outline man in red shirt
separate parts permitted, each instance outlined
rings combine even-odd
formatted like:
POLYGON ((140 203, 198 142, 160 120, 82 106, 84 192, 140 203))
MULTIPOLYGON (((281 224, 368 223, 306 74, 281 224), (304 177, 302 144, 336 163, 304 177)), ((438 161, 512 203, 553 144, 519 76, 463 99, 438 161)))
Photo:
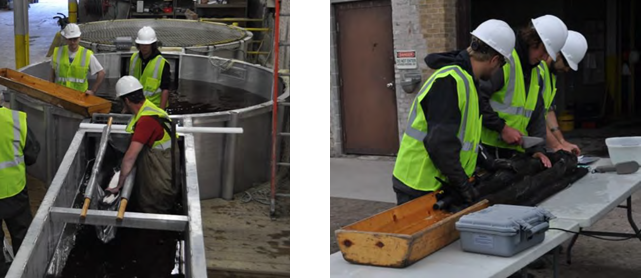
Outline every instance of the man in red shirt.
POLYGON ((107 190, 114 194, 118 192, 135 164, 137 168, 136 177, 130 200, 133 206, 132 210, 148 213, 170 213, 176 204, 178 189, 172 185, 171 168, 171 138, 170 119, 166 112, 149 101, 145 99, 141 83, 134 76, 124 76, 117 81, 116 88, 117 96, 122 99, 127 109, 134 115, 127 127, 126 131, 133 134, 130 145, 125 154, 122 162, 118 186, 107 190))

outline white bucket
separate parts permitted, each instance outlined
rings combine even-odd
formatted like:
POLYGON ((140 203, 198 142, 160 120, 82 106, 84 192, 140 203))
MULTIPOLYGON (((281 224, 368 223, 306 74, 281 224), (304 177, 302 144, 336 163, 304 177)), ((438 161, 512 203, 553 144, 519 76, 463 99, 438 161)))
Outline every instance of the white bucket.
POLYGON ((613 137, 611 138, 607 138, 605 141, 611 160, 613 164, 629 161, 636 161, 641 165, 641 137, 613 137))

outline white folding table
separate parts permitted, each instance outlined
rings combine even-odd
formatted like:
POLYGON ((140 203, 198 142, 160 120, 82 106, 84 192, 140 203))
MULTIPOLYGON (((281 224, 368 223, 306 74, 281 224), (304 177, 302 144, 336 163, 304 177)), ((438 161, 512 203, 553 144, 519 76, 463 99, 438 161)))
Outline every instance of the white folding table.
MULTIPOLYGON (((573 238, 567 252, 569 262, 572 246, 580 234, 586 234, 625 237, 637 236, 641 240, 637 227, 631 215, 631 196, 641 185, 641 171, 633 174, 625 175, 618 175, 614 173, 590 173, 565 189, 544 201, 539 206, 549 211, 557 218, 550 221, 550 228, 556 228, 574 232, 570 233, 557 230, 547 230, 544 242, 521 252, 512 257, 506 258, 463 252, 458 241, 451 244, 406 268, 389 268, 352 264, 344 260, 340 251, 330 255, 331 277, 411 277, 459 277, 463 278, 474 277, 507 277, 571 238, 573 238), (586 231, 582 229, 591 226, 608 213, 618 207, 626 208, 628 212, 628 219, 635 234, 586 231), (619 206, 622 202, 627 200, 627 206, 619 206)), ((558 247, 554 254, 554 273, 557 278, 558 247)), ((610 159, 601 159, 591 167, 610 164, 610 159)))
MULTIPOLYGON (((558 218, 578 221, 580 234, 589 235, 595 235, 615 237, 636 237, 641 240, 639 230, 632 217, 631 206, 631 195, 641 187, 641 170, 633 174, 623 175, 619 175, 615 173, 590 173, 565 189, 544 201, 539 206, 549 211, 558 218), (626 209, 629 223, 634 233, 624 233, 593 231, 585 231, 583 229, 591 226, 611 211, 618 207, 626 209), (619 205, 625 201, 626 205, 619 205)), ((572 239, 567 251, 567 261, 571 264, 571 251, 574 244, 578 238, 579 234, 575 234, 572 239)), ((593 164, 592 168, 602 165, 611 165, 610 159, 602 159, 593 164)))

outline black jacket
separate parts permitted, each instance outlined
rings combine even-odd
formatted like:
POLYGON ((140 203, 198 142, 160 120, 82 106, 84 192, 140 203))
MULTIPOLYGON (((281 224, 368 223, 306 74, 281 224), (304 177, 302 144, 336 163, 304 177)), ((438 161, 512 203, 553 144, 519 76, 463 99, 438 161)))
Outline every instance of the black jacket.
MULTIPOLYGON (((170 65, 166 60, 161 77, 161 81, 160 88, 162 90, 170 90, 171 84, 170 65)), ((144 59, 141 52, 140 54, 139 52, 139 57, 142 61, 141 68, 143 72, 146 66, 147 66, 148 62, 155 58, 157 56, 162 54, 158 51, 156 51, 151 54, 148 59, 144 59)))
MULTIPOLYGON (((480 82, 479 89, 479 100, 480 110, 483 116, 483 126, 489 129, 500 133, 505 125, 505 120, 499 117, 498 113, 493 110, 490 104, 490 99, 493 94, 501 89, 505 84, 503 70, 497 70, 490 80, 480 82)), ((528 135, 545 139, 546 137, 545 109, 542 92, 539 92, 537 104, 527 127, 528 135)), ((524 83, 526 90, 529 89, 532 70, 536 70, 537 65, 529 65, 529 51, 525 42, 517 34, 516 44, 515 49, 520 59, 524 77, 524 83)), ((539 145, 526 150, 527 153, 544 152, 544 145, 539 145)), ((540 86, 543 87, 543 81, 539 79, 540 86)))
MULTIPOLYGON (((458 106, 457 82, 453 77, 449 76, 435 80, 427 96, 420 102, 429 128, 428 134, 423 140, 424 146, 434 164, 447 178, 449 183, 456 184, 463 184, 468 178, 460 162, 460 153, 462 146, 457 136, 461 121, 461 113, 458 106)), ((425 61, 430 68, 437 69, 450 65, 457 65, 474 77, 468 53, 464 50, 442 53, 436 53, 426 56, 425 61)), ((403 184, 400 180, 393 178, 393 184, 395 188, 407 194, 418 196, 419 192, 403 184)))

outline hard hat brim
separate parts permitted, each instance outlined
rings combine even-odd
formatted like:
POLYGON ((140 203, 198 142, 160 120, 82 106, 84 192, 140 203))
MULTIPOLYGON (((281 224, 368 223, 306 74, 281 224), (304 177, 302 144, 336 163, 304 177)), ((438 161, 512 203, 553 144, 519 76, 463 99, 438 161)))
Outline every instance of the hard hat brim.
POLYGON ((61 32, 61 34, 64 38, 68 39, 79 38, 81 35, 81 33, 75 36, 69 36, 63 35, 65 34, 61 32))
POLYGON ((140 40, 136 39, 135 42, 135 43, 140 44, 145 44, 143 45, 151 44, 157 41, 158 40, 140 40))
POLYGON ((567 60, 568 65, 573 71, 577 71, 578 69, 578 64, 569 59, 567 59, 567 55, 564 54, 562 50, 561 56, 562 55, 564 55, 565 59, 566 62, 567 60))

